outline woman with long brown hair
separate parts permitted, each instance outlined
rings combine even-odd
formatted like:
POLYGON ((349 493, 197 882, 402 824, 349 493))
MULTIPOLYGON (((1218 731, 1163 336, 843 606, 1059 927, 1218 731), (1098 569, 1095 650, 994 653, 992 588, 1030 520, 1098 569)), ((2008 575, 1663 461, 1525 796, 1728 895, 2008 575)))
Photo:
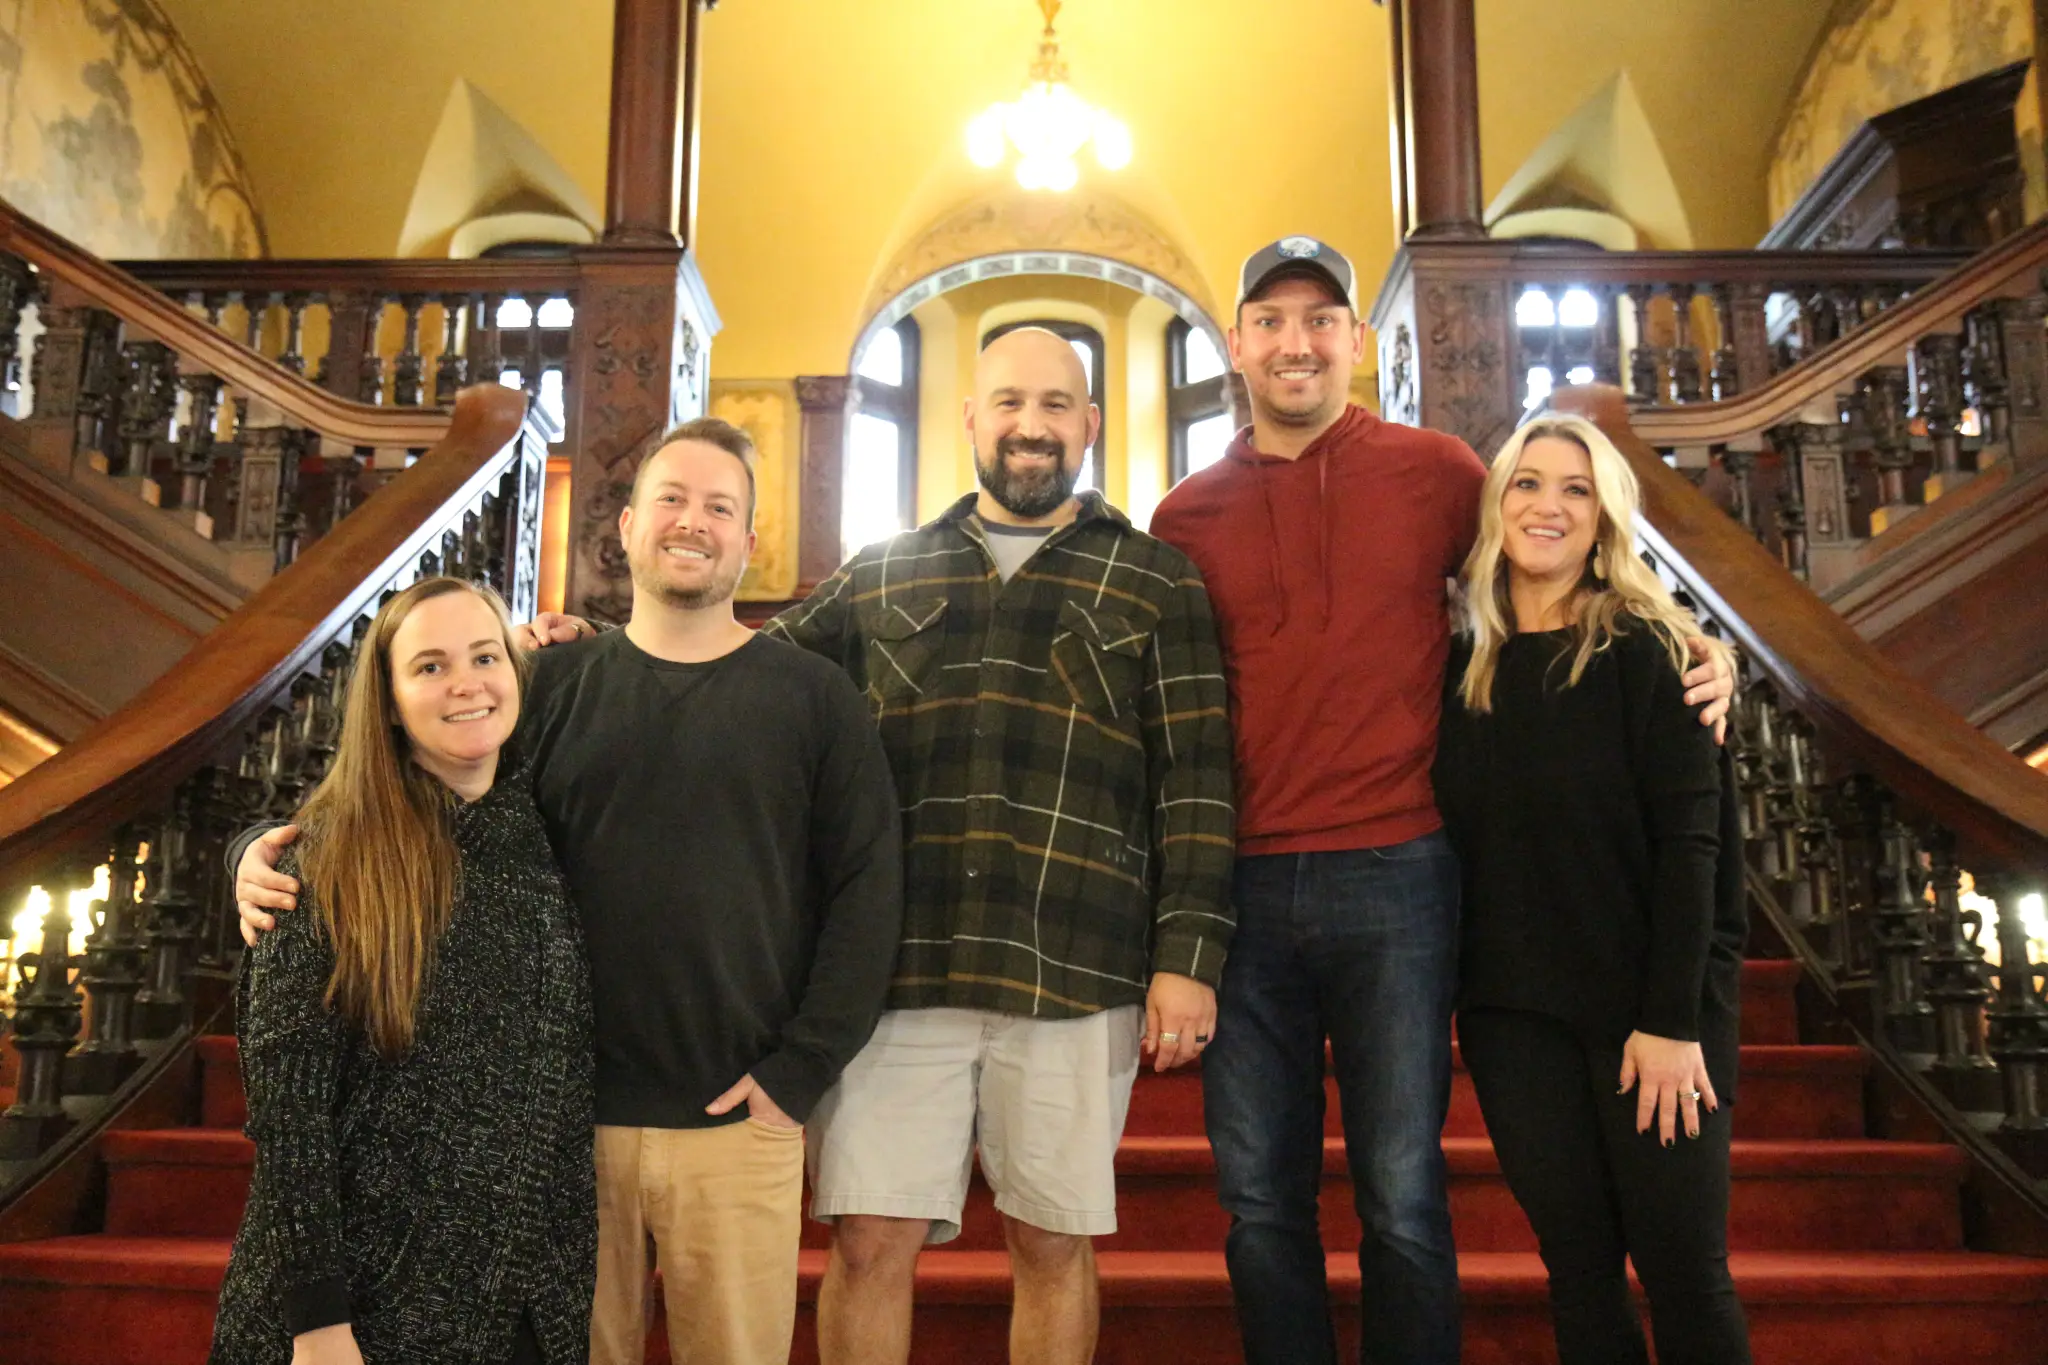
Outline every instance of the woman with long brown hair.
POLYGON ((1744 924, 1739 825, 1713 740, 1684 703, 1682 674, 1699 627, 1637 555, 1633 527, 1641 499, 1633 472, 1606 436, 1585 420, 1546 413, 1513 435, 1496 457, 1481 494, 1479 535, 1461 574, 1466 632, 1453 643, 1434 774, 1438 804, 1460 861, 1463 892, 1458 1037, 1502 1172, 1536 1232, 1547 1275, 1560 1365, 1648 1365, 1625 1267, 1632 1260, 1649 1301, 1660 1365, 1746 1365, 1747 1329, 1727 1264, 1730 1124, 1738 1049, 1736 997, 1744 924))
POLYGON ((301 908, 244 955, 237 1027, 256 1163, 247 1207, 223 1286, 211 1359, 219 1365, 563 1365, 585 1359, 596 1262, 590 994, 580 932, 522 769, 507 744, 517 726, 525 667, 496 594, 455 578, 427 578, 381 608, 359 651, 333 766, 297 815, 302 836, 279 866, 302 881, 301 908))

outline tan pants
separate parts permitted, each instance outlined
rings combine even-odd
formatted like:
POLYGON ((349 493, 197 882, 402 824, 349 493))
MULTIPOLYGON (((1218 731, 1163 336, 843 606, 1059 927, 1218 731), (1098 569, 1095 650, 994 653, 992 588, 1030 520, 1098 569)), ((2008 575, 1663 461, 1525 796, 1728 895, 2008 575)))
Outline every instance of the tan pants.
POLYGON ((595 1150, 599 1210, 597 1282, 591 1329, 591 1365, 641 1365, 650 1315, 650 1271, 660 1267, 672 1365, 787 1365, 794 1331, 804 1156, 803 1130, 774 1128, 750 1119, 706 1130, 597 1126, 595 1150))

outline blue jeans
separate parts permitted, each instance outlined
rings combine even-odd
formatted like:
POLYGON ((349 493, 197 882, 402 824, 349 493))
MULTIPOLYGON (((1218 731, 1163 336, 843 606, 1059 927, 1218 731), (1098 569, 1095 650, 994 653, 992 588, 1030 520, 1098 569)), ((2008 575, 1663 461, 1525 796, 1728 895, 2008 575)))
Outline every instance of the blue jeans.
POLYGON ((1451 1084, 1451 1019, 1456 981, 1459 877, 1449 841, 1441 832, 1387 848, 1243 857, 1237 861, 1233 894, 1238 925, 1220 988, 1218 1030, 1202 1061, 1206 1129, 1217 1160, 1220 1200, 1232 1219, 1225 1248, 1247 1365, 1335 1365, 1337 1357, 1318 1220, 1324 1117, 1324 1038, 1329 1039, 1362 1235, 1358 1254, 1362 1278, 1361 1360, 1368 1365, 1440 1365, 1460 1359, 1460 1299, 1441 1138, 1451 1084))

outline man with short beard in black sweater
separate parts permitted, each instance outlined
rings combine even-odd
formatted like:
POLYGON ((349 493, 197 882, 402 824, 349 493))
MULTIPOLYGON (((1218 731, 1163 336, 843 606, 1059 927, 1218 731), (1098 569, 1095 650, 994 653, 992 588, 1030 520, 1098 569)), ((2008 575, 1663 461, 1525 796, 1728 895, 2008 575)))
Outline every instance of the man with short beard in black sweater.
MULTIPOLYGON (((601 1365, 637 1365, 643 1354, 651 1240, 663 1277, 672 1359, 709 1365, 781 1365, 793 1335, 804 1147, 801 1123, 874 1029, 897 953, 902 899, 897 801, 886 758, 861 696, 832 662, 749 630, 734 618, 731 598, 754 544, 752 444, 740 429, 702 418, 666 434, 642 463, 619 527, 634 577, 633 613, 624 629, 546 649, 537 657, 516 742, 532 757, 536 799, 580 914, 591 963, 595 1007, 599 1261, 591 1359, 601 1365)), ((250 848, 236 887, 245 921, 267 928, 260 906, 288 907, 294 886, 267 867, 289 834, 279 829, 250 848)))

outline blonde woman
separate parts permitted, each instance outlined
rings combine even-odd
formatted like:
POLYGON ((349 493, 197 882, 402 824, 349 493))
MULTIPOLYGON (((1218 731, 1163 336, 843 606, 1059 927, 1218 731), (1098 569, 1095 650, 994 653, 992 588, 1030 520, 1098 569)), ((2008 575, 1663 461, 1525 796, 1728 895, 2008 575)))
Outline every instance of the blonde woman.
POLYGON ((397 595, 380 610, 360 651, 332 769, 297 816, 302 835, 279 869, 303 880, 302 907, 244 955, 237 1027, 256 1160, 248 1204, 223 1285, 212 1355, 214 1365, 564 1365, 585 1360, 596 1265, 590 994, 581 936, 524 773, 502 750, 519 720, 524 666, 497 595, 454 578, 429 578, 397 595))
POLYGON ((1646 1365, 1648 1357, 1625 1274, 1631 1258, 1650 1301, 1659 1365, 1741 1365, 1749 1360, 1745 1321, 1727 1266, 1730 1119, 1737 1055, 1737 986, 1744 924, 1737 837, 1714 740, 1683 702, 1681 676, 1697 626, 1638 557, 1632 528, 1641 500, 1632 470, 1598 428, 1578 418, 1543 415, 1513 434, 1494 461, 1482 493, 1479 537, 1462 571, 1465 629, 1451 653, 1435 771, 1437 801, 1463 868, 1463 923, 1458 1037, 1506 1180, 1536 1230, 1547 1272, 1560 1365, 1646 1365))

